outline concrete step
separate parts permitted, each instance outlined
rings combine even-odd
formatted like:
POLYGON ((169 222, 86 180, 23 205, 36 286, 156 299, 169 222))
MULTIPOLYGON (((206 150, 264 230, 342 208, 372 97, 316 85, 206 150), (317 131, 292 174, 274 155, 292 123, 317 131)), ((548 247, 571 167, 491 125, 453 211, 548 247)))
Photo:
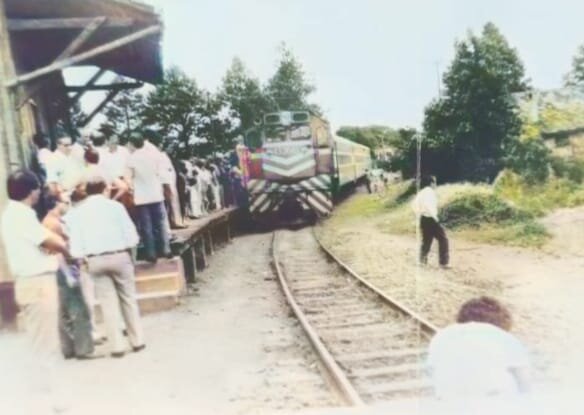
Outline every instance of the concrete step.
POLYGON ((176 273, 161 273, 161 274, 146 276, 136 276, 136 290, 138 294, 144 294, 151 293, 172 291, 178 294, 182 287, 179 280, 181 277, 176 275, 176 273))
POLYGON ((183 263, 179 257, 170 259, 159 259, 156 264, 138 261, 135 267, 136 277, 136 288, 138 294, 145 294, 150 293, 174 291, 178 294, 186 292, 186 282, 183 263))
POLYGON ((175 307, 179 304, 179 294, 175 291, 168 291, 164 292, 158 292, 154 293, 138 294, 138 302, 141 314, 147 314, 171 309, 175 307))

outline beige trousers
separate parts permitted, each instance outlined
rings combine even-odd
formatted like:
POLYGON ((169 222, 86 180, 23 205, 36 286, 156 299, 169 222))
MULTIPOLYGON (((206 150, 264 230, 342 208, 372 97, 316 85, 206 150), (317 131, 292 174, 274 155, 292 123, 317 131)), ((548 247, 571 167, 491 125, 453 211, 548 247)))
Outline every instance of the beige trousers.
POLYGON ((49 273, 32 277, 22 277, 15 280, 15 295, 16 301, 20 308, 26 332, 32 341, 33 350, 36 356, 42 360, 49 358, 56 358, 59 354, 60 348, 59 343, 58 320, 59 300, 56 273, 49 273))
POLYGON ((124 252, 115 254, 92 257, 88 258, 88 271, 94 280, 97 299, 100 301, 108 341, 112 352, 124 352, 127 346, 120 327, 121 323, 119 319, 121 309, 123 318, 128 334, 129 341, 133 347, 144 345, 144 340, 136 294, 134 264, 129 254, 124 252))

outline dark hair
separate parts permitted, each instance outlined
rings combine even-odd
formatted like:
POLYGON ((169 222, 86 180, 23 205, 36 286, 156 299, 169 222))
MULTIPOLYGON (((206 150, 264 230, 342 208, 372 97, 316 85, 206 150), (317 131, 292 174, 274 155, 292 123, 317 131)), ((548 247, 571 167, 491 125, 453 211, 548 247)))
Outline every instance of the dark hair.
POLYGON ((54 209, 61 202, 60 198, 56 195, 52 194, 47 194, 49 195, 46 195, 43 201, 46 212, 48 212, 54 209))
POLYGON ((7 180, 7 191, 10 199, 16 201, 21 201, 25 199, 35 190, 40 189, 40 182, 37 176, 31 170, 18 170, 11 174, 10 175, 7 180))
POLYGON ((145 129, 143 133, 143 137, 148 140, 153 144, 158 147, 162 142, 162 138, 160 134, 157 132, 151 129, 145 129))
POLYGON ((436 180, 434 176, 428 175, 426 175, 421 178, 420 185, 421 188, 424 188, 428 186, 431 186, 435 181, 436 180))
POLYGON ((49 142, 45 134, 38 132, 34 134, 33 139, 33 143, 40 149, 47 148, 49 144, 49 142))
POLYGON ((84 154, 84 159, 87 163, 94 164, 98 164, 100 159, 99 152, 96 151, 92 149, 87 149, 84 154))
POLYGON ((480 322, 492 324, 504 330, 509 331, 512 326, 512 318, 510 312, 499 302, 495 299, 485 296, 483 296, 478 298, 472 299, 463 304, 458 313, 457 318, 457 323, 476 322, 480 322))
POLYGON ((136 148, 142 148, 144 145, 144 137, 138 133, 136 132, 132 132, 129 138, 130 143, 136 148))
POLYGON ((88 196, 92 195, 103 194, 107 186, 105 179, 101 178, 91 178, 87 181, 86 186, 86 193, 88 196))
POLYGON ((106 139, 105 135, 96 135, 98 136, 93 136, 92 135, 91 140, 94 146, 103 146, 105 143, 106 139))

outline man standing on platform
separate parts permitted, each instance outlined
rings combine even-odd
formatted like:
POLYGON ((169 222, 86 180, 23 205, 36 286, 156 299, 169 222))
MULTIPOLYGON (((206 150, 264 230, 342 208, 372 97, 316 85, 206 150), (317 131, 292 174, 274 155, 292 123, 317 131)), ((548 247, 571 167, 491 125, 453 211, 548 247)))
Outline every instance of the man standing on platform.
POLYGON ((435 190, 436 184, 436 178, 433 176, 424 176, 421 180, 421 190, 417 195, 414 201, 413 206, 414 211, 419 219, 419 224, 422 235, 422 243, 420 249, 420 264, 427 264, 427 257, 431 247, 434 238, 438 240, 439 248, 439 264, 444 269, 449 269, 449 248, 447 236, 443 228, 439 223, 438 216, 438 204, 435 190))
POLYGON ((56 274, 59 266, 57 256, 46 252, 58 252, 69 256, 65 239, 44 227, 39 221, 33 207, 38 201, 40 194, 40 184, 35 174, 27 170, 22 170, 10 174, 7 183, 9 201, 2 215, 1 226, 3 240, 11 273, 15 279, 15 297, 24 318, 25 329, 31 338, 35 352, 40 357, 55 357, 59 352, 58 319, 59 300, 56 274))
POLYGON ((136 207, 141 239, 146 252, 146 260, 155 264, 158 256, 171 256, 169 229, 167 225, 167 214, 164 202, 163 186, 161 178, 161 159, 159 154, 145 147, 144 138, 136 133, 132 133, 130 141, 135 150, 128 159, 128 166, 131 172, 132 184, 134 192, 134 202, 136 207))
POLYGON ((134 266, 130 250, 137 245, 139 238, 135 227, 124 207, 104 195, 107 188, 105 178, 97 176, 88 179, 86 189, 88 196, 76 209, 69 219, 71 254, 75 259, 86 259, 89 272, 95 283, 97 297, 100 302, 112 357, 122 357, 126 350, 124 338, 120 328, 119 313, 121 309, 131 345, 135 353, 145 348, 136 294, 134 266))

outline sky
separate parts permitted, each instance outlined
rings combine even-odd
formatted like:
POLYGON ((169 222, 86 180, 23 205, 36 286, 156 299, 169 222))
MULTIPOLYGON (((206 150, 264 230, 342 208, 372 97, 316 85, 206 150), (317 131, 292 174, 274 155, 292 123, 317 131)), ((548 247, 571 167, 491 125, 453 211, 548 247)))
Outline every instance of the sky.
POLYGON ((491 0, 487 1, 453 0, 199 0, 141 0, 154 6, 162 15, 165 26, 162 49, 164 67, 177 66, 195 78, 199 86, 213 91, 218 87, 234 56, 240 57, 252 73, 265 83, 275 71, 278 58, 278 45, 285 41, 303 65, 308 78, 318 89, 311 99, 321 106, 333 126, 379 124, 395 127, 420 126, 425 106, 438 95, 438 75, 447 69, 453 57, 454 42, 464 38, 469 30, 479 32, 484 24, 490 21, 496 24, 512 46, 517 49, 533 86, 542 89, 561 87, 562 77, 570 68, 572 58, 578 46, 584 42, 584 2, 576 0, 491 0))

